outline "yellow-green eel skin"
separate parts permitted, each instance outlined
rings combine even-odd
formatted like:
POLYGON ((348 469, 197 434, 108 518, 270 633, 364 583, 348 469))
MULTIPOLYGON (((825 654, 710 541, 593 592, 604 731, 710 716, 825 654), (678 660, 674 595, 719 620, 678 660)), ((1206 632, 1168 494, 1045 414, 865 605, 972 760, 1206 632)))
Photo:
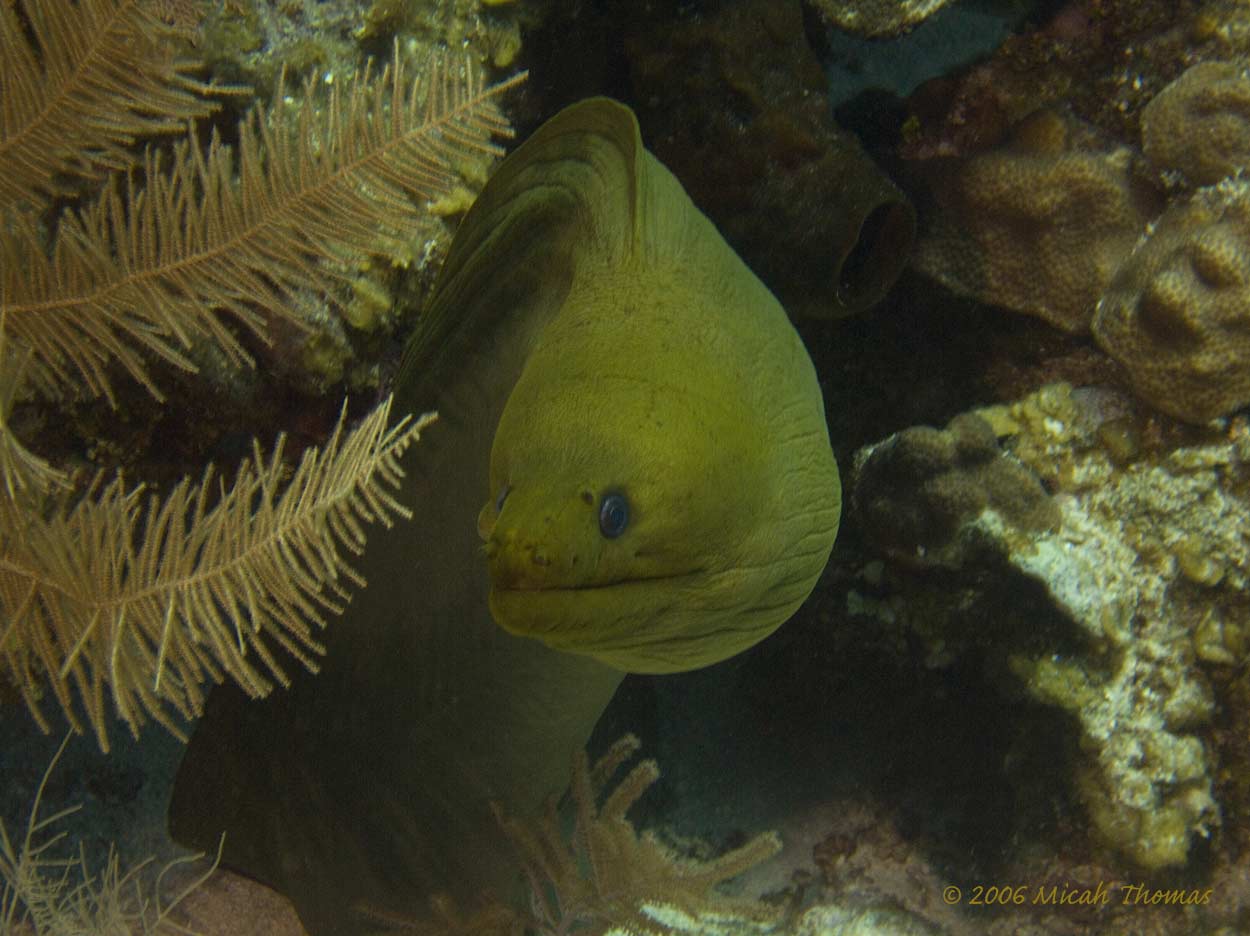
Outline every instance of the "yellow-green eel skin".
POLYGON ((489 804, 524 817, 567 784, 572 754, 582 747, 625 673, 671 673, 709 665, 751 647, 790 617, 810 593, 830 554, 840 516, 840 487, 814 366, 784 311, 642 143, 632 111, 600 97, 577 103, 552 118, 501 164, 457 232, 431 301, 406 350, 395 393, 397 412, 437 410, 441 418, 407 457, 403 499, 415 511, 413 521, 373 531, 360 567, 369 582, 328 630, 323 670, 259 702, 225 686, 215 690, 179 771, 169 817, 175 839, 212 852, 225 831, 224 863, 286 893, 312 936, 351 936, 376 930, 378 917, 424 919, 439 894, 469 911, 485 893, 522 900, 520 873, 489 804))

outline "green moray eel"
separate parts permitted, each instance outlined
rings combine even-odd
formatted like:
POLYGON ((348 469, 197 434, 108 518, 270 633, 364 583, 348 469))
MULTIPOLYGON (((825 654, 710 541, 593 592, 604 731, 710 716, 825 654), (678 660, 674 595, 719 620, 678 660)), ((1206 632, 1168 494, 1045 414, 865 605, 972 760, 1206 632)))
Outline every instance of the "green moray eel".
POLYGON ((461 225, 425 314, 405 353, 395 392, 399 411, 439 410, 440 420, 408 457, 404 497, 414 520, 372 533, 359 567, 369 582, 328 630, 322 671, 258 702, 227 686, 215 689, 178 773, 169 814, 172 835, 193 847, 213 850, 225 830, 225 863, 288 894, 312 936, 342 936, 376 928, 376 918, 426 918, 436 894, 469 909, 488 891, 508 900, 521 895, 517 869, 488 804, 525 816, 565 785, 570 764, 625 674, 692 670, 738 653, 777 629, 805 599, 828 559, 840 517, 840 488, 814 368, 782 308, 699 213, 671 174, 643 148, 632 111, 608 99, 590 99, 560 112, 502 163, 461 225))

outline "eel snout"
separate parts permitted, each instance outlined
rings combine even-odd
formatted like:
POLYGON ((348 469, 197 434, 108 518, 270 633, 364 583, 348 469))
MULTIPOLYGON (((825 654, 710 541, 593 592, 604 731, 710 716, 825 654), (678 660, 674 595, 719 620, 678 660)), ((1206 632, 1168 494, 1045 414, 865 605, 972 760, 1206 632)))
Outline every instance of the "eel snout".
POLYGON ((576 565, 576 557, 570 554, 564 555, 553 546, 513 530, 492 532, 484 547, 492 582, 496 588, 514 590, 531 590, 551 587, 553 576, 576 565))

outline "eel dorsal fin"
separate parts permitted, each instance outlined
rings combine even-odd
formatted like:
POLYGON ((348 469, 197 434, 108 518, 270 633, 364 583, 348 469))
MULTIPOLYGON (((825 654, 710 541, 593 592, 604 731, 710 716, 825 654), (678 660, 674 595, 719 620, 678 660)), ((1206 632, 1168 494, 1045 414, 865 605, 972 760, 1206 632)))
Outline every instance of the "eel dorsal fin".
POLYGON ((636 249, 638 240, 639 178, 648 155, 642 146, 636 119, 630 109, 608 98, 591 98, 565 109, 541 127, 499 167, 462 222, 442 268, 438 284, 405 349, 398 382, 399 405, 409 401, 415 410, 439 383, 431 368, 442 374, 459 366, 461 358, 450 350, 466 350, 480 344, 480 334, 494 331, 499 316, 523 317, 541 323, 560 306, 579 267, 619 267, 636 249), (545 308, 534 316, 535 304, 545 308))
POLYGON ((372 529, 359 568, 369 584, 328 628, 321 674, 293 673, 293 686, 256 702, 231 685, 214 690, 180 769, 170 809, 170 832, 189 846, 213 851, 225 830, 225 863, 288 894, 312 936, 349 936, 374 929, 362 908, 419 918, 429 915, 431 896, 445 892, 467 908, 488 888, 503 896, 516 884, 511 850, 489 810, 489 800, 500 800, 511 814, 527 814, 566 782, 572 753, 582 747, 622 675, 589 659, 552 651, 535 641, 506 635, 488 617, 486 572, 476 528, 477 511, 488 496, 488 463, 495 426, 536 332, 558 311, 580 267, 620 261, 629 250, 637 202, 638 130, 629 109, 601 99, 576 105, 543 127, 499 168, 462 224, 425 314, 406 352, 396 391, 396 413, 437 409, 441 418, 406 458, 408 477, 401 495, 415 516, 389 530, 372 529))

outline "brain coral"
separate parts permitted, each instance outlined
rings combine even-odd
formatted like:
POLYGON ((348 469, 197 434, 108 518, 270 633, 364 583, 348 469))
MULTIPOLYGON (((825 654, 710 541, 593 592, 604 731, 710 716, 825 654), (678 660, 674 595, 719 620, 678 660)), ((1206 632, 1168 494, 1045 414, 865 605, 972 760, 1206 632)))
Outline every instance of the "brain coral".
POLYGON ((1092 328, 1096 339, 1107 352, 1125 366, 1135 392, 1161 410, 1183 420, 1201 423, 1250 403, 1250 185, 1244 181, 1227 180, 1169 208, 1119 271, 1098 305, 1092 328))
POLYGON ((1159 93, 1144 109, 1141 120, 1143 150, 1150 161, 1159 171, 1179 171, 1194 185, 1210 185, 1235 174, 1250 164, 1250 75, 1244 63, 1222 62, 1204 62, 1191 67, 1159 93))
POLYGON ((1086 134, 1050 112, 1039 112, 1020 124, 1009 146, 969 158, 935 181, 934 192, 937 204, 931 228, 919 243, 914 261, 917 268, 959 294, 1036 316, 1068 332, 1087 332, 1097 300, 1157 209, 1156 196, 1133 182, 1130 152, 1123 147, 1106 153, 1093 148, 1086 134))

